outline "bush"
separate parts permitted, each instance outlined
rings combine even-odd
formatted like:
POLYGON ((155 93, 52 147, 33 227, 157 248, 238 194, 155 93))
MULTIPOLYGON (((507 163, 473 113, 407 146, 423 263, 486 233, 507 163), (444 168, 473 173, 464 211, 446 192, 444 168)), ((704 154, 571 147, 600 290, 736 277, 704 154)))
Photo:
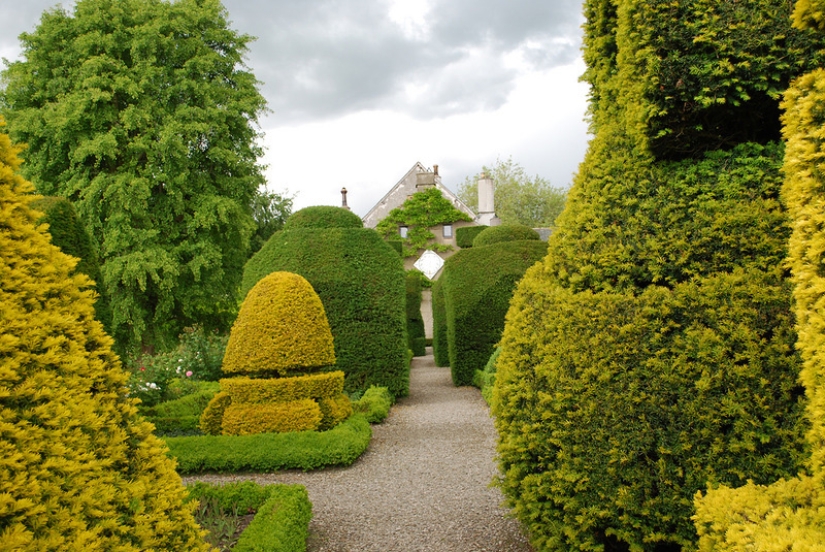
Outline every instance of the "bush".
POLYGON ((323 432, 309 431, 286 433, 270 433, 240 436, 216 435, 173 437, 166 438, 170 456, 176 459, 178 473, 190 474, 208 471, 217 472, 239 472, 246 471, 265 472, 290 469, 310 470, 331 466, 349 466, 366 450, 371 438, 371 427, 363 415, 355 414, 331 430, 323 432))
POLYGON ((317 430, 323 417, 318 401, 306 399, 277 403, 236 403, 233 396, 232 402, 224 411, 221 426, 223 435, 249 435, 261 433, 274 433, 308 431, 317 430))
POLYGON ((353 411, 359 413, 363 413, 369 423, 380 423, 387 417, 394 400, 386 388, 371 386, 358 401, 353 404, 353 411))
POLYGON ((352 403, 349 397, 342 393, 332 397, 326 397, 318 401, 322 416, 318 430, 325 431, 330 429, 347 419, 353 412, 352 403))
POLYGON ((282 230, 289 230, 310 228, 319 229, 344 228, 363 228, 363 222, 356 214, 344 208, 333 206, 311 206, 302 209, 292 214, 286 221, 282 230))
POLYGON ((220 435, 222 432, 222 424, 225 411, 231 404, 231 397, 228 393, 221 391, 216 394, 207 405, 200 417, 199 427, 204 434, 211 435, 220 435))
POLYGON ((424 321, 421 310, 422 296, 422 279, 426 277, 419 270, 411 270, 406 272, 406 303, 407 325, 408 345, 409 349, 413 351, 413 356, 422 356, 426 355, 426 342, 424 321))
POLYGON ((312 516, 311 505, 305 487, 298 485, 271 485, 261 486, 249 481, 217 486, 199 482, 188 488, 190 500, 217 499, 224 510, 257 511, 253 520, 242 534, 238 542, 231 550, 235 551, 278 552, 305 552, 308 535, 308 527, 312 516))
POLYGON ((475 370, 472 385, 480 389, 482 396, 487 404, 492 406, 493 389, 496 377, 496 363, 501 351, 501 347, 497 347, 491 356, 483 370, 475 370))
POLYGON ((220 383, 222 389, 232 396, 234 401, 250 404, 256 403, 261 404, 292 401, 303 399, 322 399, 336 396, 343 392, 344 384, 344 374, 340 371, 330 372, 285 378, 263 379, 254 379, 246 377, 236 377, 223 379, 220 383))
POLYGON ((446 314, 446 330, 449 359, 453 381, 456 386, 471 385, 475 370, 484 366, 500 340, 509 303, 517 283, 528 268, 543 258, 546 253, 546 243, 538 241, 509 241, 460 251, 447 260, 442 273, 444 301, 446 314))
POLYGON ((478 234, 489 227, 485 225, 477 225, 475 226, 466 226, 457 228, 455 232, 456 240, 457 247, 464 249, 473 247, 473 241, 478 234))
POLYGON ((540 240, 538 232, 526 226, 514 224, 512 225, 505 225, 495 226, 487 228, 478 234, 473 241, 473 247, 479 247, 507 241, 540 240))
POLYGON ((209 403, 219 390, 219 384, 207 381, 208 386, 201 386, 200 390, 177 399, 161 403, 153 407, 145 408, 140 408, 140 412, 154 425, 158 434, 175 435, 196 433, 199 427, 200 418, 209 403))
POLYGON ((249 289, 261 278, 276 270, 284 270, 300 274, 308 280, 322 301, 334 339, 334 346, 337 362, 335 368, 345 372, 345 392, 350 393, 366 390, 370 385, 385 386, 396 397, 408 395, 409 385, 409 364, 407 357, 405 298, 405 275, 401 258, 372 229, 303 229, 287 230, 276 233, 258 253, 250 259, 245 268, 242 291, 249 289))
POLYGON ((447 334, 447 318, 444 294, 444 280, 442 271, 442 276, 435 283, 432 289, 433 331, 433 341, 432 341, 434 360, 436 366, 443 367, 449 367, 449 350, 447 334))
POLYGON ((208 550, 190 510, 183 502, 186 492, 161 441, 152 434, 152 426, 138 415, 136 401, 124 392, 128 377, 112 349, 112 341, 95 318, 92 281, 74 270, 76 262, 50 243, 50 236, 35 224, 40 214, 28 208, 34 187, 17 174, 20 148, 12 145, 7 135, 0 132, 0 319, 0 389, 2 394, 0 454, 0 495, 2 503, 2 547, 8 550, 208 550))

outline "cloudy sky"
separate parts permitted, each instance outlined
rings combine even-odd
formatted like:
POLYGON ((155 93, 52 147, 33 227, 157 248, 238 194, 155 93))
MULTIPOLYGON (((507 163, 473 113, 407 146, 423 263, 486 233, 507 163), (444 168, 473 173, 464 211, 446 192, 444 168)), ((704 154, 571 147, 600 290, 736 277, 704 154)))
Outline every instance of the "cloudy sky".
MULTIPOLYGON (((251 46, 247 62, 260 82, 271 111, 262 121, 269 190, 295 194, 295 208, 321 204, 340 205, 340 187, 347 187, 349 206, 362 216, 418 161, 428 168, 437 163, 444 184, 455 190, 465 177, 477 175, 482 166, 511 158, 532 175, 539 175, 559 187, 567 187, 584 154, 588 140, 585 118, 587 86, 577 81, 584 70, 581 54, 581 0, 223 0, 233 29, 259 38, 251 46)), ((71 9, 72 0, 0 0, 0 58, 19 59, 18 34, 35 29, 43 10, 59 4, 71 9)))

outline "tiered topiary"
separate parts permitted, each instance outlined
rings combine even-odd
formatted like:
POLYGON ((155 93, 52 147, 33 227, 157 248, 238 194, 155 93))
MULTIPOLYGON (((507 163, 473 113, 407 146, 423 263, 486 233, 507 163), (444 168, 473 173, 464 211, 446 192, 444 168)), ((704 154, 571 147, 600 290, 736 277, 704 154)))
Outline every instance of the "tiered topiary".
POLYGON ((94 316, 91 280, 74 270, 76 260, 59 251, 36 220, 41 215, 28 207, 34 187, 16 174, 20 162, 8 136, 0 131, 0 383, 0 548, 7 550, 115 550, 136 552, 146 550, 209 550, 192 515, 192 508, 184 504, 186 492, 163 443, 152 434, 152 426, 138 416, 135 400, 125 395, 127 375, 111 348, 113 343, 94 316))
POLYGON ((267 274, 276 271, 287 271, 302 275, 308 280, 322 301, 333 334, 337 368, 345 373, 345 388, 347 392, 363 392, 372 385, 387 388, 395 398, 405 396, 409 393, 409 359, 407 355, 405 277, 402 258, 374 230, 362 228, 298 228, 283 230, 275 234, 246 265, 241 290, 243 294, 267 274))
POLYGON ((426 353, 426 339, 424 322, 421 311, 422 295, 422 280, 425 276, 419 270, 409 270, 406 276, 406 301, 407 323, 408 347, 413 352, 413 356, 424 356, 426 353))
POLYGON ((292 214, 286 221, 282 230, 289 230, 303 228, 363 228, 363 222, 357 215, 350 211, 341 207, 329 206, 310 206, 302 209, 292 214))
POLYGON ((488 227, 478 233, 473 241, 473 247, 480 247, 506 241, 529 240, 539 240, 540 236, 535 230, 524 225, 513 224, 488 227))
POLYGON ((343 394, 344 374, 340 371, 318 373, 321 369, 335 364, 333 341, 322 303, 307 280, 297 274, 275 271, 259 281, 248 293, 230 334, 222 367, 226 374, 236 376, 220 380, 221 392, 210 404, 202 417, 202 430, 215 434, 219 417, 221 434, 232 435, 330 429, 348 417, 352 411, 349 398, 343 394))

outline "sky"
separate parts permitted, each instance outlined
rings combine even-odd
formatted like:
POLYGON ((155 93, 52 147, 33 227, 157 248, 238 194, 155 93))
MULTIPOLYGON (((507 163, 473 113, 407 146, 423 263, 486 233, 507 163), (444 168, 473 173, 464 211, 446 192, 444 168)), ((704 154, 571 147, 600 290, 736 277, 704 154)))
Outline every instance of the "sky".
MULTIPOLYGON (((270 111, 260 120, 267 187, 271 191, 294 196, 294 210, 311 205, 341 205, 340 188, 347 187, 349 207, 362 217, 418 162, 429 168, 438 164, 443 183, 454 192, 467 177, 473 178, 485 167, 510 158, 530 175, 545 178, 554 186, 567 189, 584 156, 588 139, 586 117, 588 86, 578 80, 585 68, 581 56, 582 0, 223 0, 231 29, 258 38, 251 44, 245 61, 259 81, 270 111)), ((73 0, 0 0, 0 57, 12 61, 20 58, 19 33, 34 31, 44 10, 60 5, 71 11, 73 0)))

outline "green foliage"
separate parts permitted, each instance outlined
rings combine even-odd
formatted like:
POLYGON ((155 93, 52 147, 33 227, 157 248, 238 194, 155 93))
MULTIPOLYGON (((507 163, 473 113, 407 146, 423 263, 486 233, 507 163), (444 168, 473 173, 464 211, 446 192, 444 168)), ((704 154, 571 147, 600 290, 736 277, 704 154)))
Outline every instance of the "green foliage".
POLYGON ((219 391, 209 402, 201 415, 199 423, 199 427, 202 432, 207 435, 218 435, 222 434, 222 424, 225 411, 231 404, 231 397, 227 392, 219 391))
POLYGON ((318 401, 307 399, 275 403, 238 403, 233 396, 232 403, 224 410, 221 425, 222 435, 251 435, 263 433, 276 433, 310 431, 318 430, 323 417, 318 401))
POLYGON ((311 504, 305 487, 298 485, 272 485, 260 486, 248 480, 219 486, 199 482, 192 486, 188 487, 190 499, 202 501, 206 499, 216 500, 224 510, 233 509, 240 512, 257 511, 256 516, 241 536, 239 542, 233 547, 233 551, 281 552, 305 552, 308 535, 308 527, 312 517, 311 504))
POLYGON ((408 348, 412 351, 414 356, 424 356, 426 353, 426 342, 424 320, 421 312, 422 294, 422 282, 425 277, 419 270, 411 270, 406 272, 406 304, 407 326, 408 348))
POLYGON ((0 301, 0 389, 2 438, 0 442, 0 541, 4 549, 15 550, 208 550, 189 508, 182 503, 186 492, 162 443, 152 433, 152 427, 138 415, 135 401, 123 392, 128 378, 112 348, 112 342, 94 316, 92 283, 86 275, 74 271, 76 262, 53 245, 44 228, 35 224, 41 214, 28 208, 34 187, 18 174, 20 147, 13 146, 7 134, 0 132, 0 301))
POLYGON ((35 31, 21 35, 23 60, 11 63, 3 73, 4 85, 2 104, 13 138, 27 144, 25 170, 43 195, 58 195, 70 200, 100 249, 102 295, 111 302, 113 335, 120 349, 170 348, 183 328, 199 322, 209 329, 226 329, 236 313, 236 291, 255 225, 249 213, 252 200, 263 179, 255 122, 266 106, 255 79, 242 62, 251 37, 229 30, 226 11, 218 0, 79 0, 70 13, 57 8, 44 13, 35 31))
POLYGON ((222 367, 224 373, 262 373, 283 376, 336 364, 332 337, 323 304, 310 284, 303 276, 289 272, 279 271, 268 274, 255 284, 247 294, 230 334, 222 367))
POLYGON ((443 275, 435 283, 432 289, 433 329, 433 353, 436 366, 443 367, 449 366, 449 349, 447 333, 447 317, 444 293, 444 280, 443 275))
POLYGON ((409 363, 407 357, 405 298, 405 275, 401 258, 374 230, 358 228, 316 229, 307 228, 279 231, 246 265, 241 292, 251 288, 260 279, 273 271, 284 270, 300 274, 308 280, 321 299, 332 331, 337 362, 335 367, 346 374, 345 391, 349 393, 366 389, 371 385, 387 387, 395 397, 407 396, 409 386, 409 363))
POLYGON ((303 399, 318 399, 334 397, 342 393, 344 388, 344 373, 340 371, 285 378, 263 379, 254 379, 246 377, 236 377, 223 379, 220 383, 221 388, 232 396, 233 400, 245 403, 252 403, 263 404, 275 402, 285 402, 303 399))
POLYGON ((501 336, 509 303, 516 285, 528 268, 543 258, 546 253, 546 243, 539 241, 509 241, 460 251, 447 260, 439 281, 443 281, 443 291, 446 316, 446 333, 450 367, 454 384, 458 386, 471 385, 475 371, 486 364, 501 336))
MULTIPOLYGON (((566 189, 553 187, 547 180, 539 176, 529 177, 521 166, 510 159, 503 161, 498 159, 493 167, 484 166, 481 172, 486 173, 494 182, 496 214, 503 224, 521 224, 532 228, 543 227, 554 227, 556 219, 564 208, 566 199, 566 189)), ((459 185, 457 195, 463 202, 474 210, 478 210, 478 187, 475 177, 468 177, 459 185)))
POLYGON ((501 347, 497 347, 491 356, 483 370, 475 370, 473 378, 472 385, 480 389, 483 397, 488 405, 492 406, 493 392, 496 376, 496 363, 501 351, 501 347))
POLYGON ((349 210, 341 207, 331 206, 310 206, 297 211, 288 218, 284 227, 285 230, 290 230, 304 228, 326 229, 337 228, 363 228, 363 222, 358 216, 349 210))
POLYGON ((253 197, 251 203, 252 217, 256 225, 256 229, 250 240, 250 253, 254 255, 275 232, 283 228, 287 219, 291 216, 293 201, 293 197, 278 193, 263 191, 257 191, 253 197))
POLYGON ((473 246, 473 241, 477 235, 489 226, 483 225, 478 225, 476 226, 468 226, 457 228, 455 233, 456 239, 456 243, 459 248, 469 248, 473 246))
POLYGON ((433 187, 416 193, 407 199, 402 206, 394 209, 377 225, 376 231, 386 239, 397 239, 400 226, 407 226, 407 238, 402 238, 403 246, 403 257, 416 256, 421 249, 428 249, 436 251, 446 251, 451 250, 452 246, 439 244, 434 242, 435 234, 429 229, 435 226, 463 221, 468 222, 472 220, 467 214, 457 209, 449 200, 444 197, 438 188, 433 187))
POLYGON ((473 247, 480 247, 506 241, 531 240, 539 240, 540 236, 536 231, 529 227, 517 224, 507 224, 503 225, 490 227, 479 233, 473 241, 473 247))
POLYGON ((370 386, 359 400, 353 403, 353 411, 364 415, 368 422, 373 423, 381 423, 388 415, 393 402, 393 398, 387 389, 382 387, 370 386))
POLYGON ((201 416, 207 406, 219 390, 219 384, 215 382, 206 382, 199 386, 200 390, 173 400, 161 403, 151 407, 140 408, 140 413, 148 419, 155 427, 156 434, 169 435, 195 434, 198 430, 201 416))
POLYGON ((331 466, 349 466, 366 450, 371 438, 371 427, 363 415, 357 414, 330 430, 323 432, 311 431, 287 433, 272 433, 241 436, 217 435, 173 437, 165 439, 171 454, 176 460, 179 473, 188 474, 210 471, 215 472, 237 472, 246 471, 265 472, 290 469, 310 470, 331 466))

